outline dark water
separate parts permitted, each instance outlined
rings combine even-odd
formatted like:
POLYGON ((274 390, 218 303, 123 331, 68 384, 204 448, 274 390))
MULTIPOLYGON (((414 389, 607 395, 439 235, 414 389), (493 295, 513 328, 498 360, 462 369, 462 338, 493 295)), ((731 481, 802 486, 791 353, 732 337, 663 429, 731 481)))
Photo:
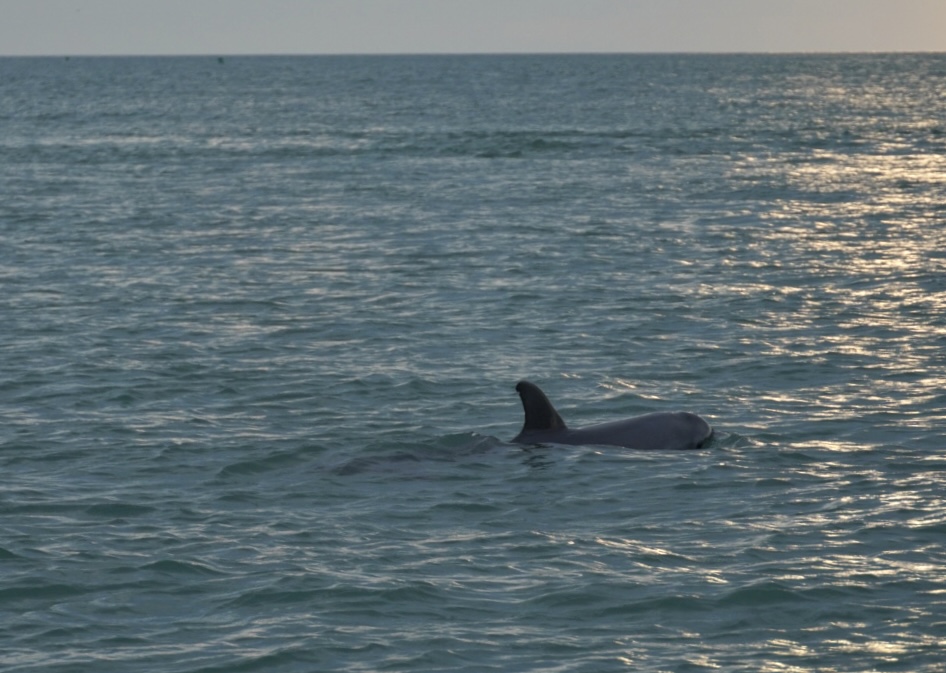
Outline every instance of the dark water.
POLYGON ((141 59, 0 59, 0 667, 9 672, 162 671, 941 671, 946 640, 946 392, 946 56, 620 56, 141 59), (586 447, 515 447, 522 411, 512 386, 526 376, 544 387, 566 419, 578 425, 657 410, 688 409, 709 418, 718 434, 705 451, 666 454, 586 447))

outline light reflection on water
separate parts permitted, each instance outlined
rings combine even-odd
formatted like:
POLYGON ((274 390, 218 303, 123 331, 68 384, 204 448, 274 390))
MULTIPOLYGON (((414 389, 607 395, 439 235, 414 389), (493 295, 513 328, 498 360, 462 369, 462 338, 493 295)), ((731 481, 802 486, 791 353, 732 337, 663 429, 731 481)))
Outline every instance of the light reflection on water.
POLYGON ((870 115, 896 106, 899 93, 872 86, 866 91, 837 90, 837 95, 849 99, 843 108, 846 119, 826 119, 822 145, 838 140, 838 147, 813 147, 808 152, 737 162, 732 171, 732 178, 775 187, 785 195, 758 216, 770 225, 747 231, 726 261, 743 281, 708 290, 729 294, 734 299, 768 297, 770 309, 745 317, 751 332, 745 340, 753 349, 784 362, 796 362, 800 371, 834 372, 835 384, 800 387, 783 378, 787 389, 763 395, 769 409, 808 406, 811 419, 871 414, 878 422, 936 432, 943 424, 945 412, 934 404, 946 388, 946 230, 943 203, 946 198, 946 151, 946 145, 941 121, 910 114, 914 119, 900 122, 895 137, 870 129, 870 115), (887 412, 889 422, 877 416, 887 412))

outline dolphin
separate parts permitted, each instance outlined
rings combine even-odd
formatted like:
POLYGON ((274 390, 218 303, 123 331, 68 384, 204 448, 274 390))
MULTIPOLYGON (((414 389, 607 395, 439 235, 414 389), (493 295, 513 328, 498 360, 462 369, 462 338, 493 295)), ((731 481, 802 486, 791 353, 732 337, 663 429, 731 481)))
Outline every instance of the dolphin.
POLYGON ((572 429, 567 426, 542 390, 533 383, 523 380, 515 386, 524 407, 525 420, 522 430, 511 442, 522 444, 535 444, 552 443, 572 445, 607 445, 644 450, 676 450, 697 449, 705 446, 713 434, 713 429, 705 420, 695 414, 687 412, 655 412, 632 418, 572 429))

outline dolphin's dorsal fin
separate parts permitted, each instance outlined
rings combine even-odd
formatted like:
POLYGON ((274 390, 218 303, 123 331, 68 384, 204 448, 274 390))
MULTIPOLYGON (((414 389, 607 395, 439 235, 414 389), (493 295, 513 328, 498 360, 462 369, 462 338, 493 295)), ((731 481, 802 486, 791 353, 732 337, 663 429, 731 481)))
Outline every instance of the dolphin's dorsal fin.
POLYGON ((520 396, 524 409, 525 419, 522 431, 547 430, 563 430, 568 428, 565 423, 541 389, 530 381, 522 380, 516 386, 516 390, 520 396))

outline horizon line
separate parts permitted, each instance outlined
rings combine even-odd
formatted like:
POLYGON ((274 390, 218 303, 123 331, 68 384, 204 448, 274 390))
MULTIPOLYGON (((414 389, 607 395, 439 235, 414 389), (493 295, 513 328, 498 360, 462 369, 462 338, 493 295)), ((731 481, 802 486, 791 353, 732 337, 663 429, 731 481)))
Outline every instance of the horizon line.
POLYGON ((107 53, 48 53, 0 54, 0 58, 168 58, 241 58, 264 57, 426 57, 517 56, 670 56, 674 55, 723 56, 808 56, 857 55, 946 55, 946 50, 811 50, 737 51, 694 50, 604 51, 547 51, 441 52, 437 51, 401 52, 203 52, 107 53))

